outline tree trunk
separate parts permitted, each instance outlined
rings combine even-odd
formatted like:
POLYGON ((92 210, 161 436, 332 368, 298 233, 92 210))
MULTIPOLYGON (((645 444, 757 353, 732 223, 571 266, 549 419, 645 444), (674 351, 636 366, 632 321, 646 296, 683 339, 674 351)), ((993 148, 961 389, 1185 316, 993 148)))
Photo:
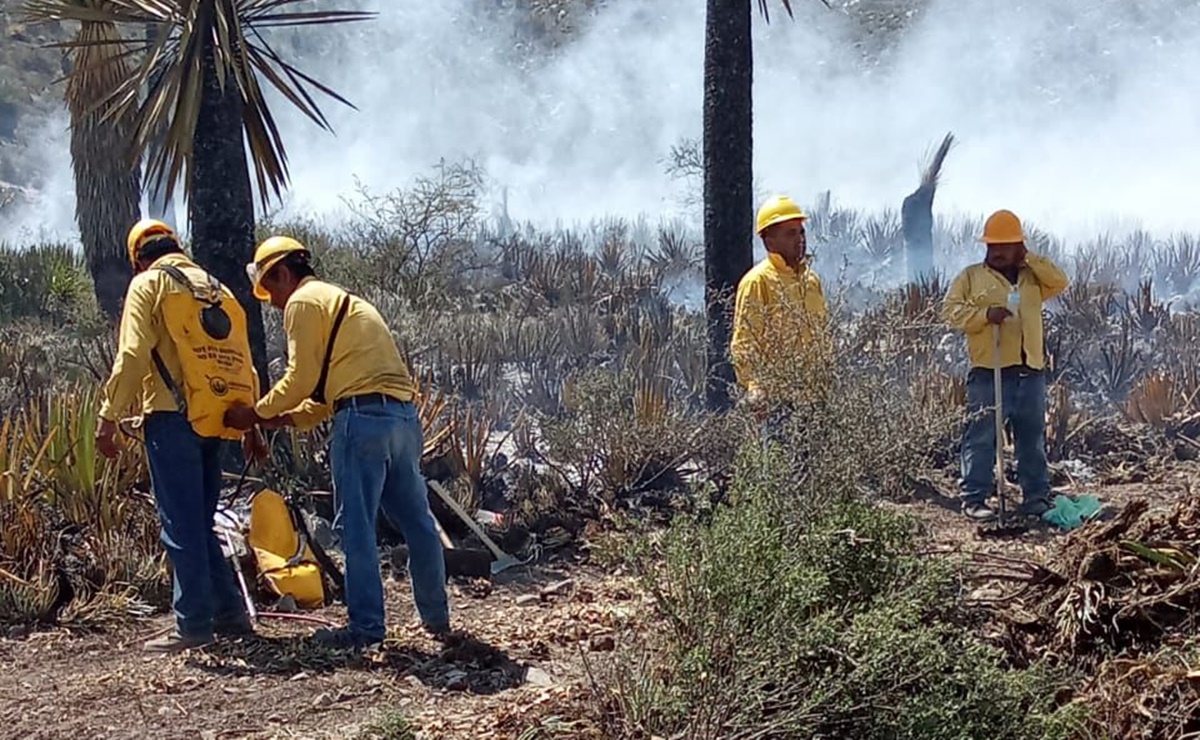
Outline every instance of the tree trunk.
POLYGON ((241 98, 230 76, 224 89, 220 84, 212 51, 212 40, 207 38, 204 59, 204 83, 195 131, 193 168, 189 175, 188 201, 193 251, 198 263, 231 289, 246 310, 251 348, 263 392, 269 387, 265 347, 265 339, 260 302, 254 298, 244 265, 253 259, 255 244, 253 192, 243 139, 241 98))
POLYGON ((933 277, 936 273, 934 254, 933 231, 934 223, 932 208, 941 171, 954 142, 953 133, 948 133, 934 153, 922 174, 921 181, 917 189, 903 200, 901 211, 902 229, 905 245, 908 279, 910 283, 918 283, 933 277))
POLYGON ((704 178, 704 223, 707 330, 707 407, 713 411, 727 410, 730 404, 730 387, 736 379, 729 357, 733 302, 737 284, 753 264, 753 241, 752 46, 752 3, 747 0, 707 0, 704 75, 703 135, 704 178))
POLYGON ((932 206, 936 187, 923 184, 903 200, 901 211, 903 238, 905 244, 908 281, 912 283, 918 283, 932 275, 934 270, 933 225, 932 206))
MULTIPOLYGON (((89 72, 80 78, 72 77, 65 94, 71 117, 70 147, 76 194, 76 218, 86 261, 100 309, 114 324, 120 320, 123 298, 133 273, 125 247, 127 232, 139 218, 140 168, 133 150, 135 123, 132 112, 118 119, 104 122, 93 106, 110 94, 129 66, 124 61, 108 59, 97 47, 83 47, 73 62, 89 72)), ((80 41, 97 41, 117 34, 109 24, 88 23, 80 29, 80 41)))

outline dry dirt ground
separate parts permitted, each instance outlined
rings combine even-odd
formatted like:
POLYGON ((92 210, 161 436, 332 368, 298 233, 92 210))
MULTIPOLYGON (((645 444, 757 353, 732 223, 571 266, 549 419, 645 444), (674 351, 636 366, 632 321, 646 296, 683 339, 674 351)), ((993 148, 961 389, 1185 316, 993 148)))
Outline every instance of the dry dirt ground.
MULTIPOLYGON (((116 633, 97 635, 40 632, 18 640, 0 640, 0 738, 198 738, 206 740, 241 738, 495 738, 598 737, 593 724, 569 721, 586 700, 593 669, 606 663, 615 648, 635 639, 648 606, 629 577, 593 566, 560 563, 509 571, 492 582, 455 583, 451 588, 456 624, 467 636, 445 647, 416 630, 406 580, 389 581, 389 619, 395 626, 382 650, 357 657, 316 649, 303 639, 313 627, 272 620, 262 623, 259 637, 174 657, 145 657, 139 650, 140 641, 170 625, 165 617, 116 633), (540 727, 555 730, 539 736, 530 730, 540 727), (406 724, 412 735, 396 730, 406 724)), ((916 501, 895 505, 926 523, 930 553, 1002 552, 1010 556, 1038 558, 1055 532, 1043 530, 1006 540, 981 539, 938 485, 916 501)), ((1070 493, 1096 493, 1110 512, 1141 496, 1165 506, 1185 495, 1196 471, 1179 468, 1155 483, 1068 489, 1070 493)), ((321 613, 336 620, 345 617, 341 608, 330 608, 321 613)))
MULTIPOLYGON (((562 737, 585 737, 589 730, 553 719, 554 710, 581 697, 588 687, 588 664, 605 661, 641 606, 629 578, 602 572, 593 566, 557 567, 551 565, 500 574, 492 584, 480 581, 450 586, 455 625, 465 636, 443 646, 417 629, 406 580, 388 582, 390 622, 395 626, 381 650, 357 656, 315 648, 303 638, 315 627, 276 620, 263 621, 256 638, 221 644, 179 656, 145 656, 138 643, 171 625, 165 617, 118 634, 82 636, 58 632, 39 632, 20 640, 0 639, 0 738, 191 738, 210 740, 285 738, 372 738, 391 728, 390 738, 515 738, 547 717, 562 737), (399 732, 401 716, 413 735, 399 732)), ((334 619, 344 618, 344 609, 331 607, 320 613, 334 619)))

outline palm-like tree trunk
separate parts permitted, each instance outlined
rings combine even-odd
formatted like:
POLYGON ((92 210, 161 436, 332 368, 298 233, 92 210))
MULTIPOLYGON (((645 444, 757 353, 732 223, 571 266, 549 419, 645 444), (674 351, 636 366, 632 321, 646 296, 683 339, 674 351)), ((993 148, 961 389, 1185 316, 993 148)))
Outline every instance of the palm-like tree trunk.
POLYGON ((244 265, 252 260, 255 242, 253 194, 243 138, 242 117, 243 101, 231 77, 222 85, 217 73, 211 38, 206 38, 207 49, 203 55, 203 82, 194 141, 194 156, 188 191, 189 216, 194 254, 199 263, 230 288, 246 310, 251 348, 262 388, 269 388, 261 304, 254 298, 244 265))
POLYGON ((909 283, 919 283, 935 275, 933 232, 934 223, 932 208, 942 167, 954 141, 953 133, 948 133, 924 170, 918 188, 903 200, 901 209, 902 225, 908 271, 909 283))
MULTIPOLYGON (((114 59, 108 48, 100 46, 81 46, 74 52, 72 62, 84 72, 70 78, 65 95, 71 118, 70 148, 76 192, 76 219, 87 264, 101 311, 113 322, 119 321, 123 297, 133 273, 124 247, 126 232, 139 217, 140 170, 134 144, 136 121, 133 112, 105 121, 94 106, 109 95, 131 71, 127 61, 114 59)), ((90 43, 118 37, 114 24, 83 23, 78 34, 79 42, 90 43)))
POLYGON ((753 193, 752 82, 753 78, 752 9, 750 0, 707 0, 704 75, 703 133, 704 178, 704 239, 705 245, 708 373, 706 399, 709 410, 722 411, 730 406, 729 390, 735 376, 727 353, 731 334, 733 299, 738 281, 753 264, 753 193))

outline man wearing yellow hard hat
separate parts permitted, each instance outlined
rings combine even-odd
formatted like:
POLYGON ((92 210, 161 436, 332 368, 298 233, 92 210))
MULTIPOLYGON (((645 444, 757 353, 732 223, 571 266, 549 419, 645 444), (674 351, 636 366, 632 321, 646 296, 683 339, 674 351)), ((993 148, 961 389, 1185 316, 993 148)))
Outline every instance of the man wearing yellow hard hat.
POLYGON ((1013 212, 1001 209, 987 219, 981 241, 987 246, 984 261, 963 270, 952 283, 944 300, 943 317, 949 325, 965 334, 971 366, 967 382, 967 418, 962 439, 962 512, 970 518, 984 522, 996 516, 986 500, 995 487, 996 436, 994 371, 999 357, 1002 408, 1007 421, 1011 423, 1023 500, 1019 513, 1038 517, 1050 508, 1050 481, 1045 451, 1046 361, 1044 352, 1043 303, 1065 292, 1069 281, 1064 271, 1047 258, 1029 251, 1021 222, 1013 212))
POLYGON ((823 342, 827 310, 820 279, 808 264, 806 215, 789 197, 780 195, 768 199, 757 212, 756 231, 765 246, 766 257, 745 274, 739 283, 736 295, 733 330, 730 349, 738 383, 746 391, 745 402, 762 417, 769 405, 784 403, 795 395, 798 386, 813 382, 813 377, 805 377, 806 355, 823 342))
POLYGON ((256 424, 310 426, 333 414, 330 462, 335 494, 335 529, 340 533, 345 559, 345 586, 350 625, 340 630, 318 630, 316 640, 338 647, 358 648, 381 641, 385 633, 384 601, 376 534, 377 515, 381 511, 405 537, 415 606, 425 629, 439 638, 449 633, 449 612, 442 546, 428 502, 426 484, 419 468, 424 434, 413 401, 418 389, 383 318, 370 303, 316 277, 309 250, 292 238, 275 236, 261 243, 247 269, 256 297, 282 310, 288 343, 288 364, 284 375, 256 405, 231 409, 226 416, 229 425, 247 430, 256 424))
POLYGON ((233 574, 212 528, 219 499, 222 473, 219 460, 222 440, 243 439, 247 456, 262 458, 261 438, 224 426, 222 418, 227 402, 258 397, 257 377, 253 370, 244 311, 230 292, 185 255, 175 231, 160 221, 146 219, 136 224, 128 234, 127 249, 135 274, 126 292, 119 333, 119 343, 110 376, 104 388, 96 441, 98 451, 109 459, 119 454, 116 435, 119 421, 131 412, 137 417, 144 435, 151 482, 162 529, 162 540, 173 569, 176 628, 170 635, 145 643, 149 652, 171 652, 206 645, 216 636, 249 634, 253 631, 233 574))

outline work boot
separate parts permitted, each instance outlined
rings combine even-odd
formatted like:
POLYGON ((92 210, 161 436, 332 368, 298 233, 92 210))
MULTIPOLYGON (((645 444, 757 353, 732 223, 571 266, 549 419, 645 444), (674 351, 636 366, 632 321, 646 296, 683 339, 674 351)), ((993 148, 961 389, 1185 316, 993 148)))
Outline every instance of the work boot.
POLYGON ((248 615, 243 614, 241 617, 230 620, 214 620, 213 625, 213 631, 217 637, 249 637, 255 634, 254 627, 248 615))
POLYGON ((321 628, 314 632, 312 639, 319 644, 334 649, 341 649, 356 650, 381 644, 382 639, 372 639, 352 631, 348 628, 331 629, 321 628))
POLYGON ((435 625, 422 622, 421 627, 430 637, 439 642, 447 643, 454 637, 454 633, 448 623, 446 624, 435 625))
POLYGON ((1034 498, 1034 499, 1023 501, 1018 508, 1018 514, 1022 516, 1037 517, 1039 518, 1053 507, 1047 498, 1034 498))
POLYGON ((970 519, 981 522, 993 520, 996 516, 996 512, 984 503, 964 503, 962 507, 962 513, 970 519))
POLYGON ((197 637, 183 636, 177 631, 173 631, 169 634, 146 642, 143 647, 144 651, 152 653, 165 654, 176 653, 191 649, 200 648, 212 644, 213 637, 197 637))

